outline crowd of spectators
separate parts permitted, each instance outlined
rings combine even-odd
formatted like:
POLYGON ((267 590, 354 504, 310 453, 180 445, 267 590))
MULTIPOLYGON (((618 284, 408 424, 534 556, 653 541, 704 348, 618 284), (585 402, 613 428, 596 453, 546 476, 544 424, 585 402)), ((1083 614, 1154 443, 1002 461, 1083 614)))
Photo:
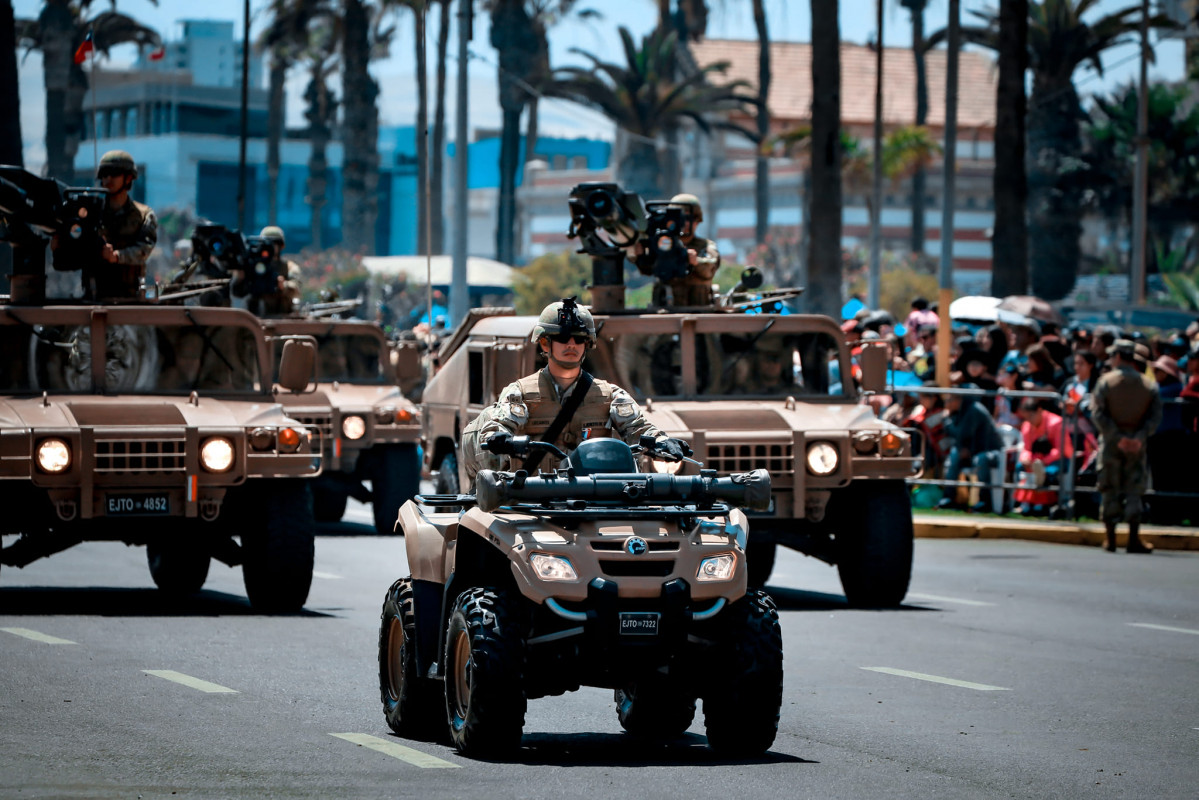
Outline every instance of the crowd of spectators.
POLYGON ((1151 336, 1106 325, 1068 325, 1013 315, 998 323, 952 321, 951 351, 947 354, 950 384, 968 392, 903 391, 903 387, 935 387, 940 316, 926 300, 917 297, 902 324, 886 311, 862 310, 841 325, 854 352, 873 339, 889 345, 891 394, 871 399, 882 419, 919 431, 926 478, 1020 484, 1008 492, 947 486, 917 493, 917 505, 1041 515, 1060 514, 1059 491, 1065 479, 1074 487, 1075 512, 1095 517, 1096 430, 1091 420, 1090 395, 1108 363, 1114 343, 1120 338, 1135 342, 1137 367, 1155 380, 1165 405, 1162 423, 1147 445, 1152 487, 1158 497, 1149 499, 1155 522, 1178 523, 1195 516, 1187 511, 1195 501, 1169 494, 1199 493, 1199 479, 1188 467, 1188 452, 1199 440, 1199 319, 1184 330, 1151 336))

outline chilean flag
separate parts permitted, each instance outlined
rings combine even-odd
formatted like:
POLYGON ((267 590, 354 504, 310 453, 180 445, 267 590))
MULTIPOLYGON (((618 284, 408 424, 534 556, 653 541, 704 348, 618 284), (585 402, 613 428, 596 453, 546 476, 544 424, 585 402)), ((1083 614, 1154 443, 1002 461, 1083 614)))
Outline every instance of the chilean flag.
POLYGON ((165 57, 166 51, 165 45, 162 45, 149 53, 148 58, 151 61, 160 61, 165 57))
POLYGON ((93 34, 91 30, 89 30, 84 40, 74 53, 74 63, 81 66, 85 61, 88 54, 94 51, 93 34))

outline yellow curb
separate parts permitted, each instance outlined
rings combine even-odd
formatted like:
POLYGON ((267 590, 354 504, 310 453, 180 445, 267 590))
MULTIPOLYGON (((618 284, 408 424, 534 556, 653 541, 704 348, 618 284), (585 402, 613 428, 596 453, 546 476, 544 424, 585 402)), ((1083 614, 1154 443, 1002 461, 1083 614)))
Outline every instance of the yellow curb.
MULTIPOLYGON (((966 539, 970 538, 1026 540, 1099 547, 1105 543, 1105 531, 1101 525, 1090 523, 1080 525, 1066 524, 1005 523, 1001 520, 986 520, 982 521, 958 520, 933 521, 919 520, 914 522, 915 537, 934 539, 966 539)), ((1199 530, 1141 528, 1141 537, 1159 550, 1199 551, 1199 530)), ((1121 524, 1117 534, 1117 547, 1124 548, 1127 542, 1127 527, 1121 524)))

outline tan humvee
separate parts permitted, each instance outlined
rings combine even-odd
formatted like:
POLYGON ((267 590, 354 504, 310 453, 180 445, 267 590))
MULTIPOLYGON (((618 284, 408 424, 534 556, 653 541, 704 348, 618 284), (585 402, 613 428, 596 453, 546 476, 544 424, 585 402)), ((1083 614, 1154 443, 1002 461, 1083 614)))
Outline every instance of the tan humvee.
MULTIPOLYGON (((767 512, 751 513, 748 558, 750 584, 763 585, 772 569, 777 543, 837 565, 847 598, 856 605, 896 605, 906 595, 911 569, 913 532, 910 503, 904 480, 919 469, 908 433, 876 418, 850 379, 851 359, 843 334, 831 318, 812 315, 743 314, 717 308, 653 313, 594 311, 599 341, 583 366, 594 375, 624 387, 637 398, 651 422, 669 435, 690 441, 696 459, 722 474, 765 468, 772 478, 773 503, 767 512)), ((466 480, 457 451, 461 431, 507 384, 540 368, 531 334, 537 317, 467 318, 467 329, 455 333, 453 350, 441 352, 441 370, 428 381, 423 397, 422 437, 427 468, 438 472, 435 483, 438 493, 456 493, 466 480)), ((881 390, 881 376, 873 375, 862 383, 881 390)))
POLYGON ((418 448, 420 411, 397 387, 390 346, 382 329, 375 323, 357 320, 310 318, 275 318, 261 321, 270 337, 312 336, 317 344, 316 393, 279 395, 290 416, 321 431, 323 472, 313 483, 315 517, 320 522, 338 521, 343 516, 348 496, 372 504, 376 529, 381 534, 393 532, 400 506, 418 492, 421 468, 418 448), (371 481, 370 491, 362 484, 371 481))
MULTIPOLYGON (((173 594, 198 591, 206 579, 212 556, 230 565, 242 564, 247 593, 255 608, 290 610, 301 608, 307 597, 313 571, 314 529, 308 480, 320 472, 319 446, 301 423, 286 415, 272 387, 269 346, 257 319, 241 309, 174 306, 0 305, 0 502, 6 510, 0 519, 0 533, 21 536, 0 552, 0 563, 19 567, 87 540, 115 540, 146 546, 151 573, 158 587, 173 594)), ((279 381, 289 391, 302 391, 312 379, 314 352, 311 342, 288 342, 279 381)))

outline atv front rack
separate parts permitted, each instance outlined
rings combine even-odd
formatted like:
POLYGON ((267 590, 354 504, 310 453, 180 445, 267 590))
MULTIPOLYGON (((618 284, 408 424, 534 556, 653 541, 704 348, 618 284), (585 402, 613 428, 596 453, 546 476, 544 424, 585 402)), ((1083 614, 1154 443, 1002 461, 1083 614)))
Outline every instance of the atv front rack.
MULTIPOLYGON (((549 504, 525 503, 507 503, 496 509, 514 513, 524 513, 541 517, 561 519, 618 520, 654 519, 677 519, 727 517, 731 511, 731 507, 723 503, 700 506, 655 506, 647 505, 614 507, 610 505, 590 504, 582 499, 549 504)), ((417 503, 424 506, 465 508, 477 505, 476 496, 467 494, 427 494, 414 497, 417 503)))

